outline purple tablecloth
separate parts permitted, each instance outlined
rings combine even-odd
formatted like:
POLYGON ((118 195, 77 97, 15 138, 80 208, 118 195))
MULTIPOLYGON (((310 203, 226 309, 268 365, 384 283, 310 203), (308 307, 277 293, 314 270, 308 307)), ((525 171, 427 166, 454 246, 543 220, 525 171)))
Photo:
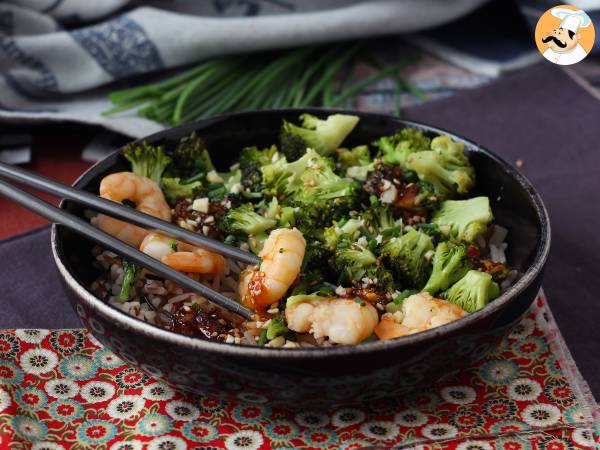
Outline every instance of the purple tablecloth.
MULTIPOLYGON (((600 210, 598 206, 600 153, 597 147, 600 140, 600 103, 589 95, 558 68, 545 63, 503 79, 489 86, 413 108, 407 111, 406 117, 446 128, 480 143, 512 162, 521 159, 524 164, 521 170, 539 190, 548 207, 552 222, 553 243, 544 283, 549 302, 564 336, 583 375, 588 381, 596 395, 600 397, 600 359, 597 354, 600 332, 597 322, 600 317, 600 303, 593 293, 600 291, 600 234, 597 229, 600 224, 600 210)), ((34 327, 39 328, 79 327, 79 321, 68 305, 55 268, 51 260, 48 228, 3 242, 0 246, 0 280, 3 285, 0 297, 4 308, 0 317, 0 328, 34 327)))

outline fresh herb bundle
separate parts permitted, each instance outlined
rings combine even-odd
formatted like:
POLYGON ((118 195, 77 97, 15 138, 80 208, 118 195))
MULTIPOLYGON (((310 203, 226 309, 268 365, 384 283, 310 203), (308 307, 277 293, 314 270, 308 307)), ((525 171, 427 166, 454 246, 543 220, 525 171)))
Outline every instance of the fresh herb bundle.
POLYGON ((168 125, 175 125, 224 113, 258 109, 317 106, 331 107, 342 106, 351 98, 381 79, 390 78, 395 82, 395 113, 400 113, 400 93, 405 89, 415 93, 416 89, 404 82, 398 75, 398 70, 404 65, 411 62, 412 58, 384 67, 375 62, 359 42, 305 47, 246 55, 228 56, 211 58, 184 72, 160 82, 113 92, 108 96, 115 106, 104 114, 109 115, 137 108, 137 115, 168 125), (358 61, 364 61, 378 69, 376 73, 362 80, 349 84, 340 81, 342 73, 351 73, 354 66, 358 61))

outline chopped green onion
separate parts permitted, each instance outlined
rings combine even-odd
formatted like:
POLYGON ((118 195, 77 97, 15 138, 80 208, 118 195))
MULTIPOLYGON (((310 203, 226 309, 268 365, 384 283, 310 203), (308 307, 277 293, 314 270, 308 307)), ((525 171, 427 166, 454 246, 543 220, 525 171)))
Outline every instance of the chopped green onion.
POLYGON ((141 271, 141 267, 124 259, 123 264, 124 275, 120 293, 119 298, 121 302, 125 302, 129 300, 131 290, 134 285, 138 275, 141 271))
POLYGON ((262 330, 258 341, 258 345, 262 347, 266 344, 267 340, 267 330, 265 329, 263 330, 262 330))
POLYGON ((356 297, 355 296, 354 301, 357 303, 361 306, 365 306, 366 304, 364 300, 363 301, 360 297, 356 297))
POLYGON ((283 318, 277 317, 272 319, 267 329, 266 336, 268 340, 272 340, 279 336, 284 335, 288 332, 288 328, 285 324, 283 318))

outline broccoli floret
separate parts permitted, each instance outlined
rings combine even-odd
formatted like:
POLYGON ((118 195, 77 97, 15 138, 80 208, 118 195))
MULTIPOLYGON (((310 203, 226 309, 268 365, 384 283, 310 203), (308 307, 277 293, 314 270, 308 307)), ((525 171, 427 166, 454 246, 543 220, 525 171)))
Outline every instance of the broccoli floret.
POLYGON ((320 240, 324 240, 324 229, 330 226, 336 221, 338 221, 347 216, 349 212, 354 205, 354 197, 343 197, 334 199, 328 202, 314 203, 308 206, 302 203, 296 202, 290 202, 287 206, 293 207, 294 213, 295 227, 302 232, 304 236, 320 240))
POLYGON ((141 267, 133 263, 123 259, 123 269, 124 273, 123 280, 120 293, 119 298, 121 302, 125 302, 130 299, 130 294, 131 290, 135 283, 138 276, 141 271, 141 267))
POLYGON ((349 240, 353 240, 354 234, 364 225, 364 221, 360 219, 350 219, 343 222, 337 223, 330 227, 325 228, 324 235, 325 246, 331 250, 335 250, 338 244, 343 237, 347 237, 349 240))
POLYGON ((351 167, 356 166, 363 166, 371 163, 372 162, 368 145, 361 145, 354 148, 350 150, 345 148, 338 149, 337 156, 337 160, 339 168, 342 169, 342 172, 351 167))
POLYGON ((304 114, 300 116, 302 122, 302 126, 298 126, 284 120, 280 136, 280 147, 282 152, 289 161, 294 161, 303 156, 307 148, 311 148, 322 155, 328 155, 334 152, 340 145, 347 136, 355 127, 360 119, 356 116, 338 114, 330 115, 324 120, 308 114, 304 114))
POLYGON ((415 152, 429 150, 431 140, 424 135, 422 131, 414 128, 404 128, 397 131, 394 135, 382 137, 374 143, 380 150, 380 155, 384 163, 388 164, 397 165, 405 168, 408 155, 415 152))
POLYGON ((413 153, 407 156, 406 163, 407 167, 417 173, 420 180, 430 182, 433 186, 436 194, 442 198, 452 197, 456 193, 465 194, 474 186, 475 172, 468 159, 464 154, 464 144, 452 141, 447 135, 434 138, 431 144, 432 150, 413 153))
POLYGON ((288 162, 285 157, 261 168, 263 182, 267 193, 285 198, 292 195, 298 190, 302 188, 301 176, 308 168, 308 160, 312 155, 316 155, 313 151, 309 151, 304 157, 294 162, 288 162))
POLYGON ((346 284, 359 284, 363 278, 368 278, 372 280, 377 280, 376 284, 385 286, 392 284, 392 279, 391 275, 385 268, 381 267, 377 258, 371 251, 357 244, 352 244, 343 247, 338 245, 334 255, 333 262, 335 268, 340 277, 337 283, 346 284))
POLYGON ((273 197, 269 203, 267 204, 263 214, 264 214, 264 216, 270 219, 279 219, 281 212, 281 207, 276 197, 273 197))
POLYGON ((418 194, 415 201, 416 205, 421 209, 431 209, 435 208, 438 204, 440 199, 439 199, 434 187, 430 182, 424 181, 419 180, 414 183, 418 188, 418 194))
POLYGON ((349 167, 346 171, 346 177, 361 181, 365 181, 367 178, 369 173, 375 171, 379 161, 375 160, 365 165, 359 166, 355 166, 349 167))
POLYGON ((182 138, 177 146, 172 153, 173 163, 166 174, 171 177, 181 177, 186 183, 203 179, 207 173, 215 169, 211 160, 210 155, 202 139, 194 132, 190 136, 182 138))
POLYGON ((415 229, 428 235, 432 238, 432 241, 435 245, 442 240, 445 236, 439 229, 438 225, 430 223, 421 223, 413 225, 415 229))
POLYGON ((340 177, 334 173, 328 161, 313 150, 309 148, 305 155, 297 161, 290 163, 283 157, 274 163, 262 167, 264 185, 269 194, 276 195, 285 199, 299 202, 305 205, 310 205, 317 203, 329 202, 330 200, 342 197, 354 197, 358 185, 354 182, 340 177))
POLYGON ((409 232, 399 237, 393 238, 382 247, 382 255, 385 261, 387 261, 396 276, 408 286, 416 288, 422 287, 429 275, 431 270, 431 265, 429 261, 429 255, 434 249, 431 239, 428 235, 415 230, 410 230, 409 232))
POLYGON ((470 270, 459 280, 440 296, 459 306, 467 312, 472 313, 484 307, 492 300, 500 295, 500 289, 497 283, 493 282, 491 274, 474 270, 470 270))
POLYGON ((370 233, 375 236, 381 235, 384 242, 394 237, 398 237, 402 231, 402 220, 394 218, 391 208, 384 204, 377 204, 371 207, 368 211, 364 213, 363 218, 370 233))
POLYGON ((318 241, 311 240, 307 244, 304 258, 302 264, 301 273, 310 275, 316 272, 322 274, 326 271, 327 261, 333 256, 333 252, 325 247, 318 241))
POLYGON ((477 236, 485 232, 493 217, 488 197, 481 196, 465 200, 448 200, 442 202, 439 209, 433 216, 431 222, 441 227, 450 227, 450 236, 456 239, 467 242, 473 242, 477 236))
POLYGON ((280 213, 279 226, 281 227, 290 228, 294 227, 296 223, 295 214, 294 208, 290 206, 284 206, 280 208, 280 213))
POLYGON ((263 149, 258 149, 256 146, 243 148, 240 156, 239 163, 242 170, 247 167, 258 165, 259 167, 273 163, 274 158, 277 159, 276 155, 277 151, 277 147, 273 144, 271 147, 263 149))
POLYGON ((218 226, 224 233, 236 235, 242 234, 247 235, 257 235, 275 227, 277 220, 267 218, 255 212, 252 204, 246 204, 237 208, 231 209, 224 217, 218 226))
POLYGON ((437 245, 433 259, 433 267, 431 275, 426 284, 422 290, 427 292, 433 296, 437 293, 446 289, 465 275, 470 270, 471 266, 467 254, 465 245, 460 245, 449 242, 441 242, 437 245))
POLYGON ((277 147, 274 145, 269 148, 261 150, 256 147, 247 147, 242 150, 239 162, 241 173, 242 185, 254 192, 260 192, 262 189, 262 174, 261 167, 270 164, 277 159, 277 147))
POLYGON ((369 172, 372 172, 376 168, 377 161, 371 160, 370 152, 368 146, 363 145, 353 148, 352 150, 344 149, 339 149, 338 154, 338 166, 345 175, 346 177, 361 181, 365 181, 369 172))
POLYGON ((159 184, 163 174, 172 161, 171 157, 166 155, 162 146, 152 146, 145 142, 139 143, 133 143, 129 144, 124 148, 123 155, 131 164, 133 173, 148 178, 159 184))
POLYGON ((186 184, 183 184, 179 178, 168 178, 164 177, 161 181, 161 187, 164 194, 169 203, 175 203, 177 199, 186 198, 193 198, 194 196, 202 186, 202 181, 197 181, 186 184))
POLYGON ((352 150, 344 149, 339 149, 338 152, 337 166, 342 174, 345 174, 346 177, 361 181, 365 181, 369 172, 374 171, 378 161, 371 159, 369 147, 364 145, 353 148, 352 150))

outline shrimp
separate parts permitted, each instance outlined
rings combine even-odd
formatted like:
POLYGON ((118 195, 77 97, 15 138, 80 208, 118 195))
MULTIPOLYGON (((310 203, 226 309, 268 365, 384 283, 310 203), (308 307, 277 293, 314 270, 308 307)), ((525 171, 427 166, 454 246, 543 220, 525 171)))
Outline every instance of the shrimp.
POLYGON ((459 319, 467 314, 464 310, 457 305, 450 302, 434 298, 426 292, 413 295, 404 300, 401 311, 392 314, 388 313, 383 315, 380 322, 375 328, 375 333, 379 339, 391 339, 415 333, 446 324, 455 320, 459 319))
POLYGON ((271 232, 258 256, 262 259, 261 264, 245 271, 240 281, 239 290, 240 296, 248 307, 255 309, 261 309, 278 301, 286 292, 299 275, 305 252, 306 242, 299 230, 295 229, 276 229, 271 232))
MULTIPOLYGON (((167 221, 171 221, 171 211, 158 184, 152 180, 129 172, 121 172, 111 174, 103 178, 100 185, 100 196, 112 201, 119 202, 130 200, 136 204, 136 209, 142 212, 167 221)), ((91 222, 102 230, 133 246, 138 247, 149 232, 149 231, 134 225, 99 213, 91 222)))
POLYGON ((222 256, 171 238, 155 232, 150 232, 143 240, 140 246, 140 251, 149 255, 176 270, 189 273, 200 273, 204 274, 221 272, 224 267, 224 259, 222 256))
POLYGON ((321 300, 300 302, 286 307, 285 313, 288 329, 301 333, 310 332, 316 338, 328 337, 331 342, 348 345, 357 344, 371 335, 378 321, 378 314, 376 309, 369 303, 358 304, 355 300, 342 298, 328 298, 321 300))

